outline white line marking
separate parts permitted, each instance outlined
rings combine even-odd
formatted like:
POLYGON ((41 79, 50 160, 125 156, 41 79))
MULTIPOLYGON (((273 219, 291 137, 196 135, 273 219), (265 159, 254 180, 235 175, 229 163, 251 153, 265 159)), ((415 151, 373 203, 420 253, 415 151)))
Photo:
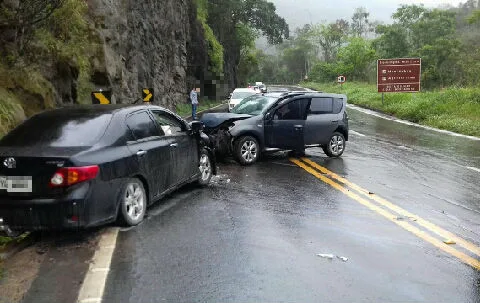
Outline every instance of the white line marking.
POLYGON ((479 168, 467 166, 468 169, 473 170, 477 172, 480 172, 480 169, 479 168))
POLYGON ((119 228, 110 228, 103 233, 99 241, 98 246, 84 280, 78 296, 77 302, 82 303, 101 303, 103 296, 112 259, 116 244, 119 228))
POLYGON ((442 133, 447 134, 454 136, 466 138, 473 140, 480 141, 479 137, 465 135, 445 130, 443 130, 423 125, 418 124, 408 121, 400 119, 390 116, 386 115, 367 109, 362 108, 358 106, 352 104, 348 104, 347 107, 364 113, 378 117, 383 119, 392 121, 412 126, 414 126, 425 129, 442 133))
POLYGON ((349 131, 349 132, 354 135, 356 135, 362 137, 366 137, 366 135, 360 133, 352 130, 349 131))

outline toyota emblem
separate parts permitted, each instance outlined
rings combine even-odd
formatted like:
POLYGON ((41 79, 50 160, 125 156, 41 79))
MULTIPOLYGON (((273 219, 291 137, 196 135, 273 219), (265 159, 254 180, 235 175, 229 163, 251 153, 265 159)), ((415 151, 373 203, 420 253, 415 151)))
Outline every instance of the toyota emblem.
POLYGON ((12 169, 16 168, 16 160, 12 157, 8 158, 6 158, 3 163, 5 167, 10 168, 8 169, 12 169))

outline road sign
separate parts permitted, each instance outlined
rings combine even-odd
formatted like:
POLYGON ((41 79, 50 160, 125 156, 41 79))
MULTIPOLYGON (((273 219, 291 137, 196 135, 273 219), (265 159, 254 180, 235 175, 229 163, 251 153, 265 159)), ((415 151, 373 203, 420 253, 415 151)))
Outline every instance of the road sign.
POLYGON ((381 59, 377 61, 377 88, 379 93, 404 92, 420 92, 421 66, 421 58, 400 58, 398 59, 381 59))
POLYGON ((153 102, 154 98, 154 89, 152 88, 144 88, 142 91, 142 98, 144 102, 153 102))
POLYGON ((111 104, 112 91, 95 91, 91 93, 92 104, 111 104))
POLYGON ((337 82, 341 84, 342 84, 346 82, 346 77, 342 75, 341 75, 337 77, 337 82))

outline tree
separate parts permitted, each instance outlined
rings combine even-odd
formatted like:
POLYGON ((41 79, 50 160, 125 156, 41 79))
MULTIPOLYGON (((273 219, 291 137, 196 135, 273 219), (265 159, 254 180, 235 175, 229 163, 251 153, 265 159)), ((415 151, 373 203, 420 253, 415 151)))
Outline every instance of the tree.
POLYGON ((474 11, 471 15, 472 16, 469 16, 467 20, 471 24, 479 23, 480 21, 480 9, 478 9, 474 11))
POLYGON ((365 37, 372 30, 370 26, 369 17, 370 13, 363 7, 359 7, 361 8, 356 8, 354 13, 352 17, 351 27, 351 31, 354 37, 365 37))
POLYGON ((370 42, 363 38, 359 37, 350 38, 348 45, 340 49, 338 56, 338 72, 347 75, 351 79, 355 81, 364 81, 368 79, 369 68, 376 58, 376 52, 372 47, 370 42))
POLYGON ((378 26, 376 32, 381 36, 373 41, 373 45, 378 53, 379 57, 386 58, 397 58, 407 56, 410 52, 411 48, 408 39, 408 34, 406 29, 402 26, 398 24, 391 25, 382 25, 378 26))
POLYGON ((0 37, 2 44, 3 52, 8 51, 10 56, 13 58, 23 53, 25 47, 32 39, 36 30, 42 27, 55 11, 59 9, 64 4, 65 0, 22 0, 20 1, 13 1, 5 2, 0 4, 0 37), (7 45, 11 46, 9 50, 3 48, 7 45))
POLYGON ((312 33, 313 39, 319 45, 322 50, 323 58, 326 62, 330 63, 335 61, 338 51, 340 47, 345 41, 347 37, 348 33, 348 28, 349 26, 347 21, 341 19, 333 23, 327 25, 325 24, 315 25, 312 33))

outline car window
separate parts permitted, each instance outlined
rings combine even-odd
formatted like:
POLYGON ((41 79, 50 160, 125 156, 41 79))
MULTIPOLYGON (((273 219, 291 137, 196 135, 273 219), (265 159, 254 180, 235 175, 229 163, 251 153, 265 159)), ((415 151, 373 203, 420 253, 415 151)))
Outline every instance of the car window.
POLYGON ((156 126, 154 122, 150 117, 147 112, 145 111, 131 115, 127 119, 127 124, 133 135, 135 140, 139 140, 155 136, 159 136, 163 135, 156 126))
POLYGON ((182 122, 177 119, 174 117, 164 112, 158 111, 152 111, 152 113, 155 119, 165 135, 168 136, 174 136, 183 131, 185 127, 182 122))
POLYGON ((256 94, 257 93, 253 91, 251 92, 234 92, 232 95, 231 99, 243 99, 245 98, 256 94))
POLYGON ((334 99, 332 98, 312 98, 310 106, 309 114, 329 114, 333 112, 333 107, 334 99))
POLYGON ((337 114, 341 112, 343 108, 343 99, 335 98, 333 100, 333 114, 337 114))
POLYGON ((78 147, 93 146, 101 137, 105 132, 108 125, 111 120, 112 114, 92 115, 73 114, 67 115, 56 115, 44 114, 35 116, 27 120, 12 131, 2 139, 0 145, 5 146, 42 146, 65 147, 78 147))
POLYGON ((309 100, 307 99, 299 99, 292 101, 285 104, 281 106, 275 111, 274 118, 276 120, 300 120, 305 119, 305 112, 306 104, 307 106, 309 100))

